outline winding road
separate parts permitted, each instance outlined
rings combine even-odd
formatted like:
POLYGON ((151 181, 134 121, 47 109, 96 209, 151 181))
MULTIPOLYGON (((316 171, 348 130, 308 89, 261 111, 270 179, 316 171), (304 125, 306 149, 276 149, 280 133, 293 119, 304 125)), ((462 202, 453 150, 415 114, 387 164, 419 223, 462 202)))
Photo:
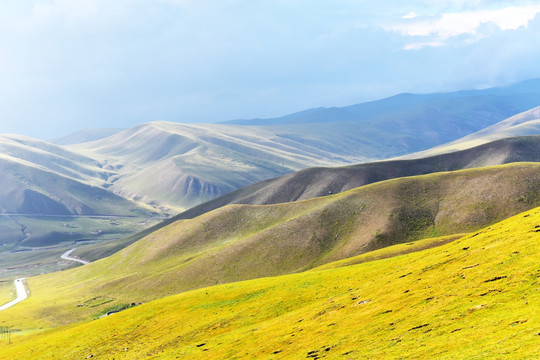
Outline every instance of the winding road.
POLYGON ((61 254, 61 258, 66 260, 73 261, 81 263, 85 265, 90 263, 89 261, 77 258, 71 257, 70 254, 77 249, 75 248, 65 252, 62 256, 61 254))
POLYGON ((7 309, 26 299, 28 296, 29 291, 28 290, 26 285, 25 278, 19 278, 14 281, 15 286, 17 294, 17 298, 1 306, 0 307, 0 311, 7 309))
MULTIPOLYGON (((29 295, 29 291, 26 284, 25 278, 20 278, 13 281, 16 289, 17 297, 13 300, 1 306, 0 307, 0 311, 7 309, 26 299, 29 295)), ((78 262, 84 264, 89 264, 90 262, 82 259, 76 258, 70 256, 71 253, 77 249, 75 248, 67 251, 60 257, 65 260, 78 262)))

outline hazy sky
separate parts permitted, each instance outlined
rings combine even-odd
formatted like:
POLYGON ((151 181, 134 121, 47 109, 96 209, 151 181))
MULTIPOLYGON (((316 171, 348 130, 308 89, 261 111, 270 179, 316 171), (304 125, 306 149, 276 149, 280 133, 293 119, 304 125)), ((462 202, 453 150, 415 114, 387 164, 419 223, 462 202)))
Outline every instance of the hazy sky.
POLYGON ((320 106, 342 106, 380 98, 402 92, 428 92, 487 87, 540 77, 540 1, 426 0, 331 0, 18 0, 0 2, 0 133, 19 133, 45 139, 63 135, 82 128, 127 127, 147 121, 210 122, 241 118, 271 117, 320 106))

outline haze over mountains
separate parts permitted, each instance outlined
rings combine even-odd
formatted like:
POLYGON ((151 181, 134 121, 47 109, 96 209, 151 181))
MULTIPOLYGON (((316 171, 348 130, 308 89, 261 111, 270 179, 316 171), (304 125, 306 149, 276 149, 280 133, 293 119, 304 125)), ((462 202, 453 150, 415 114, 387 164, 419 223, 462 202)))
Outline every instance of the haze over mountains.
POLYGON ((536 107, 528 111, 523 112, 481 130, 448 143, 423 151, 401 157, 407 159, 417 158, 436 155, 469 148, 507 137, 540 134, 540 107, 536 107))
POLYGON ((317 166, 338 166, 403 155, 435 146, 478 131, 484 132, 471 136, 485 136, 486 131, 499 133, 499 137, 528 134, 535 131, 534 122, 523 120, 535 117, 536 109, 497 125, 502 120, 538 105, 540 94, 540 80, 533 80, 502 88, 425 95, 403 94, 381 100, 342 108, 314 109, 275 119, 234 121, 218 124, 181 124, 160 122, 146 124, 125 130, 84 131, 59 141, 67 144, 115 133, 99 140, 62 147, 22 137, 3 137, 3 167, 12 177, 5 185, 0 204, 3 212, 71 214, 97 213, 90 199, 73 200, 79 195, 57 194, 47 186, 58 181, 72 184, 66 186, 79 194, 92 193, 94 199, 109 199, 120 204, 102 208, 100 212, 129 213, 131 204, 104 191, 105 189, 121 197, 167 211, 180 211, 250 184, 305 168, 317 166), (14 180, 18 172, 25 179, 43 179, 26 183, 14 180), (35 200, 33 207, 29 207, 27 197, 35 200))

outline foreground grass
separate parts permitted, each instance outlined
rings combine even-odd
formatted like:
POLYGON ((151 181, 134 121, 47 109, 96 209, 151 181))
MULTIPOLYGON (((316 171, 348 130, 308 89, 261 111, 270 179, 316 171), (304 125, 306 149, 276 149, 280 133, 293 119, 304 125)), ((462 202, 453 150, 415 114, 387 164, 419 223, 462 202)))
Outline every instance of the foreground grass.
POLYGON ((404 244, 400 244, 373 251, 360 255, 326 264, 313 269, 310 271, 317 271, 331 269, 384 259, 420 251, 444 245, 460 238, 468 234, 456 234, 454 235, 450 235, 433 238, 424 239, 404 244))
POLYGON ((248 281, 196 290, 144 304, 99 320, 81 323, 47 331, 38 335, 17 336, 11 345, 0 346, 0 358, 65 359, 83 358, 110 359, 174 358, 227 359, 251 358, 284 359, 314 358, 373 359, 463 358, 472 359, 499 358, 534 359, 540 357, 540 319, 537 313, 540 303, 540 208, 536 208, 442 246, 391 258, 338 268, 248 281))

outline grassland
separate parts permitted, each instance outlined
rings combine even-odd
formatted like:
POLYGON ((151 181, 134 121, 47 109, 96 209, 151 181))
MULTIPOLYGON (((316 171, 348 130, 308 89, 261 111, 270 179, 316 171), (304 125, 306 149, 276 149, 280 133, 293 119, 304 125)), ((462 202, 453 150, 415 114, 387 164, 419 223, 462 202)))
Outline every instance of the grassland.
POLYGON ((449 359, 462 358, 473 359, 500 358, 535 359, 539 357, 538 338, 540 331, 540 318, 535 314, 540 305, 539 281, 540 241, 540 208, 536 208, 439 247, 385 259, 332 269, 248 281, 196 290, 150 302, 101 319, 48 330, 39 334, 15 336, 11 345, 0 346, 0 358, 67 359, 92 357, 99 359, 172 359, 176 358, 205 359, 232 359, 251 358, 274 359, 308 358, 317 359, 409 359, 428 358, 449 359))
POLYGON ((401 255, 420 251, 444 245, 460 238, 468 234, 453 234, 455 235, 450 235, 413 241, 408 243, 395 245, 376 250, 360 255, 336 261, 311 269, 311 271, 318 271, 359 264, 361 263, 385 259, 401 255))
MULTIPOLYGON (((482 169, 475 169, 391 180, 370 185, 332 196, 291 203, 266 206, 235 205, 219 209, 192 220, 181 220, 154 232, 114 255, 91 264, 67 271, 28 279, 33 296, 15 308, 4 311, 1 321, 8 323, 18 322, 24 328, 47 327, 84 320, 112 305, 144 302, 196 288, 243 280, 305 271, 338 260, 345 259, 395 244, 427 238, 471 232, 533 207, 540 202, 535 191, 540 183, 540 165, 521 163, 482 169), (96 297, 108 300, 102 304, 93 304, 96 297)), ((421 247, 446 239, 427 241, 416 246, 421 247)))

